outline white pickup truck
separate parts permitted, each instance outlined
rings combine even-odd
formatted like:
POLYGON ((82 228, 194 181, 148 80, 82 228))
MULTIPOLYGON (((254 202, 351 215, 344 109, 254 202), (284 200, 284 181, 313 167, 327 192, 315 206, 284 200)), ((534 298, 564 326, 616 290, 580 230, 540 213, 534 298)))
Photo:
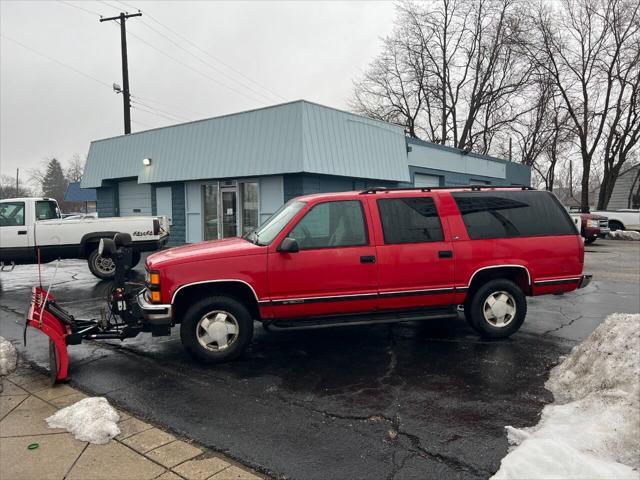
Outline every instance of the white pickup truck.
POLYGON ((94 275, 102 279, 112 278, 115 272, 115 266, 112 260, 103 258, 98 254, 97 248, 101 238, 112 238, 117 232, 130 233, 133 243, 133 267, 140 261, 140 252, 160 250, 168 241, 169 227, 165 217, 126 217, 63 219, 56 201, 47 197, 5 199, 0 201, 0 263, 4 267, 14 264, 31 264, 39 262, 46 263, 57 259, 74 258, 87 258, 89 268, 94 275))
POLYGON ((591 213, 608 217, 609 227, 612 231, 621 230, 631 230, 640 231, 640 210, 636 209, 620 209, 622 210, 606 211, 592 211, 591 213))

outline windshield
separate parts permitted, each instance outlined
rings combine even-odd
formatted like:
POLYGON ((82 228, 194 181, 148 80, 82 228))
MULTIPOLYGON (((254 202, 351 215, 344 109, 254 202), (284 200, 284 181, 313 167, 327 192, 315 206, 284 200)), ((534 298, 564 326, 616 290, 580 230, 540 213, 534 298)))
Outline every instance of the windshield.
POLYGON ((274 239, 289 222, 304 206, 306 202, 291 200, 285 204, 279 209, 267 220, 259 227, 246 235, 246 239, 258 245, 269 245, 274 239))

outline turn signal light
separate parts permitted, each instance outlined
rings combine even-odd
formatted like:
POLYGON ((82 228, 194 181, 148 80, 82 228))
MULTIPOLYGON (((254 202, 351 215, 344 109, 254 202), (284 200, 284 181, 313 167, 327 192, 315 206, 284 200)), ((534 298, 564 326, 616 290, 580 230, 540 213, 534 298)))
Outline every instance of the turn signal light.
POLYGON ((155 303, 159 303, 161 300, 161 296, 159 291, 150 291, 150 297, 151 301, 155 303))
POLYGON ((158 273, 149 273, 148 276, 148 283, 151 285, 159 285, 160 283, 160 274, 158 273))

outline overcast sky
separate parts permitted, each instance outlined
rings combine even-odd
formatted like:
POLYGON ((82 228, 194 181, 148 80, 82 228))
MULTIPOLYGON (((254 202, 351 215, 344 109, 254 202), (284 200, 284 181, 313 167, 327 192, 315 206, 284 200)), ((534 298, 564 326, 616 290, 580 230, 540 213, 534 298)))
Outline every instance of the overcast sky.
POLYGON ((114 83, 122 84, 119 27, 115 22, 99 23, 97 14, 108 16, 140 8, 144 16, 127 20, 130 82, 131 92, 139 103, 132 111, 133 131, 226 114, 299 99, 304 99, 339 108, 347 108, 353 79, 357 78, 380 49, 380 39, 391 32, 395 6, 388 2, 229 2, 207 1, 192 2, 150 1, 4 1, 0 2, 1 62, 0 174, 14 176, 17 166, 27 176, 26 170, 39 166, 46 158, 55 157, 66 163, 74 153, 86 154, 90 141, 123 134, 122 98, 110 87, 114 83), (55 61, 68 65, 92 78, 74 72, 55 61))

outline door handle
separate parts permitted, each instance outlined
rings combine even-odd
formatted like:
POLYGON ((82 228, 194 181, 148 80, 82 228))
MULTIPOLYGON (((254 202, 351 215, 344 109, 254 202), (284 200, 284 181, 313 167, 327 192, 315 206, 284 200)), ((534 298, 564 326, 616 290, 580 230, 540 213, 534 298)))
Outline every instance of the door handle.
POLYGON ((360 258, 360 262, 364 264, 365 263, 375 263, 376 259, 376 257, 374 256, 361 256, 360 258))
POLYGON ((25 235, 27 234, 27 230, 20 230, 16 233, 19 235, 25 235))
POLYGON ((439 251, 438 254, 439 258, 452 258, 453 256, 453 252, 450 250, 442 250, 444 251, 439 251))

